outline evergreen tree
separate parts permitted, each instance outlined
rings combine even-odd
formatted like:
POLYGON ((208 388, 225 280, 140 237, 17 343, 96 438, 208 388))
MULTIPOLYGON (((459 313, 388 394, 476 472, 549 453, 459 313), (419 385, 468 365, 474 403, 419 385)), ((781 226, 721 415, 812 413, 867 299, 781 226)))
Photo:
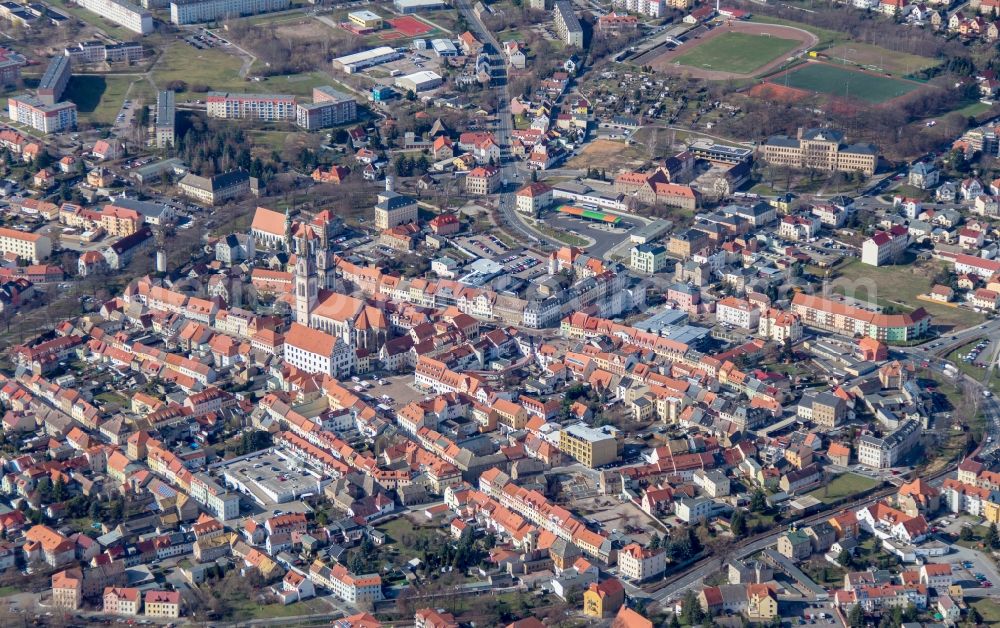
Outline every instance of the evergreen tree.
POLYGON ((864 624, 864 616, 860 605, 854 604, 848 614, 847 622, 850 628, 861 628, 864 624))
POLYGON ((746 535, 748 530, 745 516, 742 510, 737 510, 733 515, 731 519, 731 525, 730 525, 732 534, 736 537, 742 537, 746 535))

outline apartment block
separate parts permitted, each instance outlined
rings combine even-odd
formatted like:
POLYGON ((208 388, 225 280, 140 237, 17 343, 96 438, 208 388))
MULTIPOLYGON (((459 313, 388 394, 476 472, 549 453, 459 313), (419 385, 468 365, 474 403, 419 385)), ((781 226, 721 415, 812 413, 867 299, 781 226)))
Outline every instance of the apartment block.
POLYGON ((71 68, 70 59, 65 56, 56 56, 51 59, 39 83, 37 90, 38 100, 47 105, 55 105, 60 99, 71 76, 71 68))
POLYGON ((878 469, 894 467, 919 441, 921 429, 919 424, 916 420, 908 419, 902 423, 898 429, 888 435, 881 438, 868 435, 864 435, 859 439, 858 452, 858 462, 871 468, 878 469))
POLYGON ((307 104, 299 103, 296 108, 296 123, 299 127, 309 130, 324 128, 350 123, 357 119, 357 103, 352 97, 329 86, 320 86, 313 89, 313 104, 307 104))
POLYGON ((86 9, 138 34, 145 35, 153 32, 154 28, 152 14, 147 10, 124 0, 78 0, 78 4, 86 9))
POLYGON ((920 337, 927 333, 930 327, 931 317, 922 307, 905 314, 882 314, 821 297, 799 293, 792 299, 792 311, 801 317, 803 324, 850 336, 857 334, 868 336, 884 342, 903 342, 920 337))
POLYGON ((178 25, 214 21, 230 17, 238 17, 285 10, 290 7, 290 0, 175 0, 170 3, 170 18, 171 22, 178 25))
POLYGON ((48 236, 6 228, 0 228, 0 253, 11 253, 22 259, 37 263, 49 257, 51 253, 51 241, 48 236))
POLYGON ((755 330, 759 327, 760 313, 759 308, 745 300, 730 296, 722 299, 716 305, 716 317, 718 322, 722 324, 728 324, 745 329, 751 330, 755 330))
POLYGON ((39 99, 29 95, 11 96, 8 100, 8 114, 11 120, 31 127, 44 133, 57 133, 75 128, 77 123, 77 108, 74 103, 66 101, 48 105, 39 99))
POLYGON ((269 121, 296 120, 296 104, 295 97, 290 95, 266 94, 243 94, 220 92, 210 92, 206 98, 207 113, 209 118, 232 119, 249 119, 269 121))
POLYGON ((630 254, 630 265, 631 269, 639 273, 650 274, 662 272, 666 267, 668 257, 666 248, 658 244, 651 244, 647 243, 632 247, 630 254))
POLYGON ((159 92, 157 96, 156 119, 154 124, 155 144, 158 148, 165 148, 173 146, 176 142, 175 112, 175 92, 171 90, 165 90, 159 92))
POLYGON ((909 237, 907 228, 902 226, 895 226, 891 230, 877 232, 862 243, 862 263, 874 266, 882 266, 896 262, 905 251, 909 243, 909 237))
POLYGON ((579 21, 574 11, 572 3, 567 0, 557 0, 554 4, 554 23, 557 34, 564 43, 570 46, 574 46, 579 48, 583 48, 583 31, 579 21))

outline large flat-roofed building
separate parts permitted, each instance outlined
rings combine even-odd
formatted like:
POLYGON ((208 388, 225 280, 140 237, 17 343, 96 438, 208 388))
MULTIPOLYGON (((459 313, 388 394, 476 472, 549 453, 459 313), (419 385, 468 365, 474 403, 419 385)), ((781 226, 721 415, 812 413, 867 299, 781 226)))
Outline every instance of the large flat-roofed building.
POLYGON ((583 32, 582 27, 574 11, 572 3, 567 0, 556 0, 553 11, 555 28, 558 35, 563 42, 568 45, 583 48, 583 32))
POLYGON ((154 28, 152 14, 147 10, 124 0, 78 0, 78 4, 86 9, 103 17, 131 31, 144 35, 153 32, 154 28))
POLYGON ((376 48, 336 58, 332 61, 334 68, 339 69, 349 74, 357 72, 366 68, 378 65, 401 58, 403 56, 393 48, 388 46, 382 46, 376 48))
POLYGON ((6 49, 0 48, 0 85, 16 85, 21 75, 21 68, 26 65, 26 60, 22 55, 6 49))
POLYGON ((696 158, 703 159, 713 163, 727 164, 734 165, 751 161, 753 153, 753 149, 742 147, 736 147, 719 144, 709 140, 697 140, 690 145, 688 149, 696 158))
POLYGON ((448 8, 448 3, 444 0, 394 0, 393 4, 396 10, 402 14, 410 14, 425 11, 444 9, 448 8))
POLYGON ((51 255, 51 240, 46 236, 34 233, 29 233, 7 228, 0 228, 0 253, 10 253, 32 263, 38 263, 51 255))
POLYGON ((270 121, 292 120, 296 119, 296 101, 294 96, 290 95, 268 94, 245 94, 221 92, 211 92, 206 96, 207 117, 225 119, 252 119, 270 121))
POLYGON ((171 22, 178 25, 213 21, 225 18, 247 16, 285 10, 290 7, 290 0, 175 0, 170 3, 170 15, 171 22))
POLYGON ((905 314, 882 314, 820 297, 799 293, 792 299, 792 311, 802 317, 803 324, 854 337, 858 334, 871 337, 884 342, 905 342, 925 335, 930 327, 931 317, 922 307, 905 314))
POLYGON ((45 133, 54 133, 74 128, 77 123, 77 109, 75 104, 67 101, 54 104, 47 104, 32 96, 26 95, 9 97, 8 102, 8 114, 11 120, 31 127, 45 133))
POLYGON ((47 105, 54 105, 59 101, 71 76, 70 59, 65 56, 57 56, 52 58, 38 85, 37 92, 38 100, 47 105))
POLYGON ((157 100, 156 117, 154 130, 155 136, 155 143, 158 148, 164 148, 172 146, 176 143, 175 124, 175 92, 171 90, 166 90, 158 93, 157 100))
POLYGON ((188 173, 177 183, 181 191, 187 196, 207 204, 217 204, 237 197, 250 192, 250 175, 244 170, 234 170, 229 172, 209 177, 203 177, 188 173))
POLYGON ((313 104, 298 103, 296 110, 296 124, 304 129, 309 130, 324 128, 350 123, 357 119, 357 104, 353 97, 330 86, 320 86, 313 89, 313 104))
POLYGON ((611 428, 592 428, 581 423, 568 426, 561 431, 559 449, 585 466, 593 468, 613 462, 618 459, 618 448, 619 442, 611 428))
POLYGON ((796 138, 780 135, 772 136, 765 141, 761 149, 763 159, 771 164, 788 166, 794 168, 814 168, 825 171, 861 172, 866 175, 872 175, 877 167, 878 155, 877 147, 870 144, 860 144, 846 145, 843 140, 843 135, 840 131, 829 129, 799 129, 796 138))
POLYGON ((131 63, 141 60, 145 54, 142 44, 135 42, 124 42, 113 44, 106 44, 101 41, 90 41, 80 42, 73 46, 64 48, 64 56, 71 59, 73 63, 82 64, 125 62, 131 63))
POLYGON ((432 71, 424 70, 405 76, 397 78, 395 82, 396 86, 406 91, 410 91, 417 93, 435 88, 441 85, 444 80, 441 76, 432 71))

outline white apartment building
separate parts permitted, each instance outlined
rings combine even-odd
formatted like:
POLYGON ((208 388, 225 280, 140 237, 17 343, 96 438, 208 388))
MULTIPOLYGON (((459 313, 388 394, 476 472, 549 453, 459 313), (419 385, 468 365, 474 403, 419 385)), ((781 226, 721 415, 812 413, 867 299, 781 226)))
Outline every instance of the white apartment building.
POLYGON ((51 255, 51 240, 46 236, 33 233, 29 233, 7 228, 0 228, 0 253, 12 253, 21 259, 27 260, 33 263, 38 263, 51 255))
POLYGON ((706 496, 713 498, 724 497, 730 494, 730 480, 721 470, 710 470, 698 469, 693 473, 692 480, 694 485, 700 488, 706 496))
POLYGON ((176 0, 170 3, 171 22, 178 25, 185 24, 214 21, 222 18, 254 15, 264 13, 284 10, 289 8, 291 0, 176 0))
POLYGON ((619 574, 623 577, 635 581, 643 581, 661 575, 666 569, 666 553, 662 548, 652 549, 646 549, 635 543, 626 546, 619 551, 618 560, 619 574))
POLYGON ((154 31, 152 13, 138 6, 124 0, 77 0, 82 7, 120 25, 129 30, 144 35, 154 31))
POLYGON ((295 97, 290 95, 266 94, 245 94, 218 92, 210 92, 206 98, 206 105, 208 117, 226 119, 252 119, 269 121, 290 120, 295 120, 297 114, 295 97))
POLYGON ((903 227, 894 227, 889 231, 879 231, 865 241, 862 246, 862 263, 874 266, 881 266, 892 263, 898 259, 906 249, 909 243, 907 230, 903 227))
POLYGON ((613 7, 617 10, 623 10, 632 13, 637 13, 655 18, 661 17, 665 12, 666 7, 664 0, 613 0, 613 7))
POLYGON ((8 98, 8 114, 11 120, 31 127, 45 133, 53 133, 60 132, 74 128, 77 123, 77 107, 73 102, 65 101, 49 105, 32 96, 26 95, 20 95, 8 98))
POLYGON ((859 439, 858 454, 858 460, 860 464, 877 469, 889 468, 895 466, 900 459, 904 457, 915 444, 919 441, 921 428, 917 421, 908 418, 897 430, 886 436, 881 438, 865 435, 859 439))
POLYGON ((339 341, 337 337, 298 323, 293 323, 285 337, 284 354, 286 362, 295 367, 311 373, 323 373, 339 378, 348 377, 356 365, 356 355, 347 344, 339 341))
POLYGON ((537 182, 528 185, 517 192, 516 197, 516 211, 533 216, 537 216, 539 212, 549 206, 553 201, 553 189, 545 183, 537 182))
POLYGON ((354 575, 348 572, 346 568, 338 564, 331 568, 328 583, 334 595, 347 603, 355 605, 360 603, 375 602, 383 599, 381 578, 378 574, 354 575))
POLYGON ((667 249, 661 245, 648 243, 638 245, 631 248, 630 253, 630 268, 638 273, 651 274, 663 271, 666 267, 667 261, 667 249))
POLYGON ((744 329, 753 330, 758 330, 760 319, 760 309, 745 300, 734 297, 726 297, 718 302, 716 306, 716 319, 721 324, 730 324, 744 329))
POLYGON ((583 48, 583 29, 575 13, 572 3, 567 0, 557 0, 554 4, 554 21, 555 29, 560 38, 566 45, 583 48))

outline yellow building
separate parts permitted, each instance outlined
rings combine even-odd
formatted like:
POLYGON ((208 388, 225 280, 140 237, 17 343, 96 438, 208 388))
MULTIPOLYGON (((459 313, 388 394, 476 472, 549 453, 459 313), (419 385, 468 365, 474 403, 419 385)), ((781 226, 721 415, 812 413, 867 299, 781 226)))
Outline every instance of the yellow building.
POLYGON ((524 407, 519 404, 503 399, 499 399, 494 403, 493 408, 497 413, 499 422, 512 430, 518 430, 523 429, 527 422, 527 413, 524 407))
POLYGON ((619 451, 619 442, 614 433, 610 431, 611 428, 592 428, 580 423, 566 427, 562 430, 560 440, 560 448, 562 452, 570 456, 582 464, 592 468, 598 467, 613 462, 618 459, 619 451))
POLYGON ((583 606, 583 611, 585 615, 597 618, 602 618, 617 613, 624 603, 625 595, 624 588, 620 581, 614 578, 610 578, 599 583, 591 583, 584 593, 583 606))
POLYGON ((357 27, 364 30, 377 30, 382 28, 383 24, 382 18, 374 12, 367 10, 361 10, 348 13, 348 20, 357 27))
POLYGON ((747 586, 747 614, 750 620, 770 620, 778 615, 778 603, 774 593, 768 585, 764 584, 752 584, 747 586))

